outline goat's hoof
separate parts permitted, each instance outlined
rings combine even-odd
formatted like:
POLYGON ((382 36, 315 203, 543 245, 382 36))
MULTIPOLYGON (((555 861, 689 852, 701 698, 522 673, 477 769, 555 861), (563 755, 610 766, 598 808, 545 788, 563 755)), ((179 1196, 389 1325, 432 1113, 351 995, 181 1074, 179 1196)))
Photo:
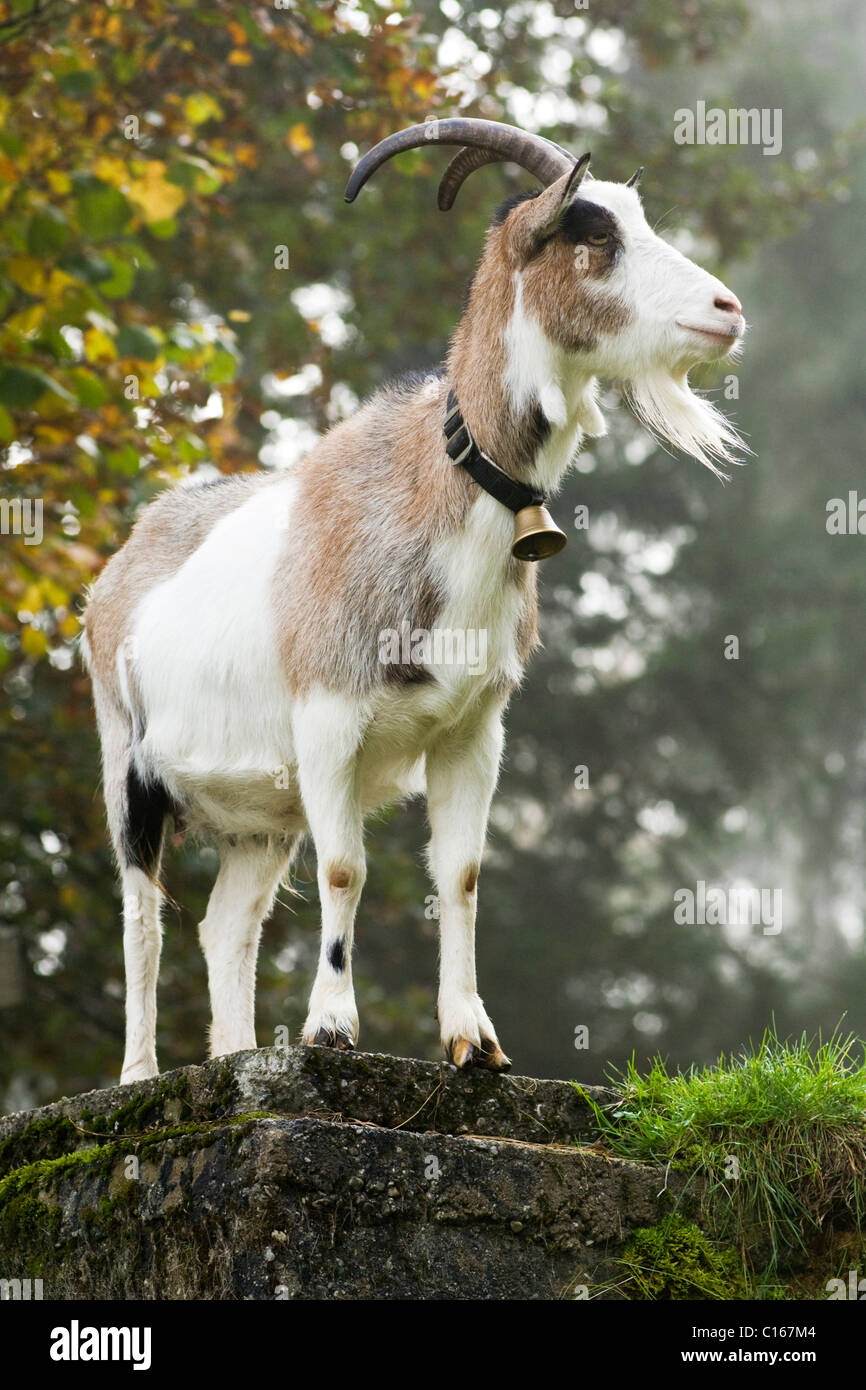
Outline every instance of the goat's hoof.
POLYGON ((332 1031, 325 1028, 319 1028, 312 1041, 312 1045, 329 1047, 339 1050, 354 1050, 355 1045, 353 1039, 339 1031, 332 1031))
POLYGON ((451 1041, 446 1047, 446 1056, 451 1063, 463 1070, 474 1067, 490 1070, 496 1072, 505 1072, 510 1070, 512 1064, 497 1042, 488 1038, 482 1038, 480 1047, 465 1038, 458 1038, 451 1041))

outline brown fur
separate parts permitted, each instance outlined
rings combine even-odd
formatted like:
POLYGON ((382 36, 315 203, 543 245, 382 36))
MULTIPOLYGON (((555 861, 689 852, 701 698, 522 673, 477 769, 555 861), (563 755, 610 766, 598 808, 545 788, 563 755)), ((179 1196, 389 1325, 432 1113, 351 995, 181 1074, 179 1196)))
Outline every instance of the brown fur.
POLYGON ((575 244, 557 237, 547 244, 526 269, 524 276, 524 291, 526 308, 537 318, 547 336, 570 352, 590 352, 596 348, 600 337, 617 333, 633 319, 633 312, 618 295, 599 292, 598 285, 611 269, 612 257, 607 249, 587 245, 588 265, 582 272, 575 267, 575 244))
POLYGON ((448 384, 431 377, 433 384, 411 393, 398 384, 373 398, 353 417, 330 432, 295 469, 299 491, 276 580, 276 603, 284 666, 292 689, 301 694, 315 684, 360 694, 385 680, 407 681, 418 677, 417 668, 392 668, 379 661, 379 634, 384 630, 431 629, 442 603, 431 572, 431 550, 437 539, 462 525, 476 489, 466 472, 455 467, 445 453, 442 429, 448 384), (285 575, 304 576, 304 584, 285 585, 285 575))

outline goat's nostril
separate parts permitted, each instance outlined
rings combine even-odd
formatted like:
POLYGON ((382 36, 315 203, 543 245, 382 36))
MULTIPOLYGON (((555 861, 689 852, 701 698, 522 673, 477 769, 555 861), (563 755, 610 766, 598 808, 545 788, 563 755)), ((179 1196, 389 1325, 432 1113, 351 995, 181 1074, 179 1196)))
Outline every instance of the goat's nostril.
POLYGON ((731 295, 727 298, 719 296, 714 301, 714 307, 721 311, 736 314, 742 314, 742 307, 738 299, 735 296, 731 295))

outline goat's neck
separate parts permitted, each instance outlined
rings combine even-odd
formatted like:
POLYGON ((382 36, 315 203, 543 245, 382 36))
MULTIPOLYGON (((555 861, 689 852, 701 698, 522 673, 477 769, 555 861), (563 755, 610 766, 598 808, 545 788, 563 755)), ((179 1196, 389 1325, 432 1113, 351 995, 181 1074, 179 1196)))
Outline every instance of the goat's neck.
POLYGON ((604 423, 595 400, 596 379, 546 336, 538 323, 523 311, 521 282, 516 277, 511 298, 501 305, 499 316, 494 316, 484 301, 477 305, 473 296, 455 332, 446 367, 464 418, 480 448, 510 475, 549 491, 555 490, 579 448, 584 432, 594 436, 604 432, 604 423))

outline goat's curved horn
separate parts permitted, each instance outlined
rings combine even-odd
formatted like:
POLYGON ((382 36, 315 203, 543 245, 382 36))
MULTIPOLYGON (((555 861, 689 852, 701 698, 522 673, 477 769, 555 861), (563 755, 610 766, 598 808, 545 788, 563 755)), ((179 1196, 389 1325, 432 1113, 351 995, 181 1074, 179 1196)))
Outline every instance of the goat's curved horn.
POLYGON ((468 175, 484 165, 500 161, 502 156, 489 149, 481 148, 463 147, 450 162, 440 182, 437 197, 437 203, 440 211, 448 211, 452 206, 459 190, 468 175))
POLYGON ((630 178, 625 185, 628 187, 636 187, 639 183, 644 172, 644 166, 640 166, 630 178))
MULTIPOLYGON (((477 169, 491 163, 502 161, 511 156, 506 156, 488 147, 464 147, 450 162, 439 184, 437 203, 440 211, 448 211, 452 206, 459 190, 466 178, 477 169)), ((557 150, 573 165, 574 158, 570 153, 554 142, 546 141, 557 150)), ((587 171, 586 177, 591 178, 587 171)))
MULTIPOLYGON (((413 126, 388 136, 362 157, 352 172, 344 194, 346 202, 352 202, 368 179, 384 162, 403 151, 433 144, 465 146, 489 154, 481 163, 506 160, 516 163, 536 177, 546 187, 573 168, 574 158, 559 146, 538 135, 530 134, 510 125, 474 118, 445 118, 413 126)), ((452 203, 461 182, 471 170, 467 168, 451 190, 451 182, 448 187, 452 203)))

